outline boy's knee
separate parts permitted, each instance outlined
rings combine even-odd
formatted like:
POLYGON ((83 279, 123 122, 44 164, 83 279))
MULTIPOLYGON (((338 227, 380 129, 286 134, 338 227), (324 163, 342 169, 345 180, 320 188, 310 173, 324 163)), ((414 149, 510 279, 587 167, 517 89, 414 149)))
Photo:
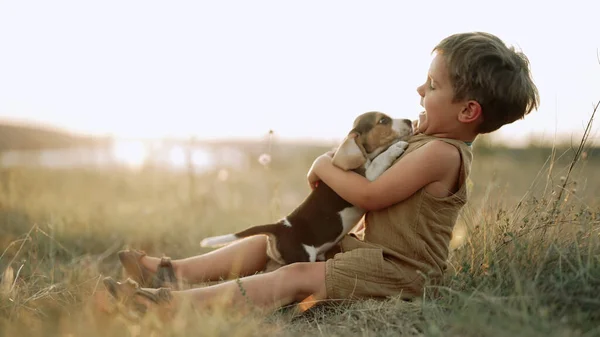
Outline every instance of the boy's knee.
POLYGON ((295 263, 284 266, 275 271, 281 278, 280 281, 287 283, 293 283, 298 290, 298 298, 302 299, 315 293, 322 291, 325 287, 325 262, 317 262, 315 263, 295 263))
POLYGON ((304 276, 305 277, 311 271, 313 263, 304 263, 300 262, 298 263, 294 263, 286 265, 278 269, 277 272, 284 277, 287 278, 293 279, 304 276))

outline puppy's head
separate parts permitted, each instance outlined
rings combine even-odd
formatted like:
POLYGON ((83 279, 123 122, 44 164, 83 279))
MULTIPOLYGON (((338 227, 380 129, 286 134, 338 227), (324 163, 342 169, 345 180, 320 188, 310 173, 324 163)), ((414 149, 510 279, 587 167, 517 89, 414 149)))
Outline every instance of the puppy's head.
POLYGON ((384 113, 378 112, 367 112, 357 117, 354 122, 353 128, 349 133, 337 150, 333 158, 333 164, 345 170, 352 170, 358 168, 366 163, 367 159, 372 159, 385 150, 394 143, 400 140, 407 140, 412 135, 413 131, 412 121, 407 119, 393 119, 384 113))

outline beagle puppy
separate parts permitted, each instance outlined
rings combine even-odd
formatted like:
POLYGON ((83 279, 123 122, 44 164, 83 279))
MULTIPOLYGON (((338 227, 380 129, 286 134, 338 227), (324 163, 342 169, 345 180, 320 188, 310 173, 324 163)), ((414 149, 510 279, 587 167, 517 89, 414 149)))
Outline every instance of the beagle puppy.
MULTIPOLYGON (((293 212, 275 223, 251 227, 238 233, 206 238, 200 244, 204 247, 213 247, 223 245, 242 238, 262 234, 269 236, 267 255, 282 265, 298 262, 309 262, 322 261, 326 252, 344 237, 355 226, 365 213, 363 209, 352 205, 338 195, 325 183, 321 182, 293 212)), ((335 166, 345 170, 352 170, 372 181, 382 174, 404 151, 408 145, 406 141, 413 132, 412 121, 407 119, 393 119, 381 112, 367 112, 357 117, 353 124, 353 128, 335 152, 332 161, 335 166)))

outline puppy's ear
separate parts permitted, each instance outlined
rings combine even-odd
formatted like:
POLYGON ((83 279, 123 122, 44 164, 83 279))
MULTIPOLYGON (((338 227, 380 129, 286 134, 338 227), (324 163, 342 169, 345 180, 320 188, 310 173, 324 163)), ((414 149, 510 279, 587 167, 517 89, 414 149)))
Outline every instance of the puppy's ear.
POLYGON ((342 144, 338 148, 333 157, 332 162, 334 165, 344 170, 352 170, 357 168, 364 164, 367 160, 363 152, 357 143, 357 139, 358 135, 355 133, 350 133, 344 140, 342 144))

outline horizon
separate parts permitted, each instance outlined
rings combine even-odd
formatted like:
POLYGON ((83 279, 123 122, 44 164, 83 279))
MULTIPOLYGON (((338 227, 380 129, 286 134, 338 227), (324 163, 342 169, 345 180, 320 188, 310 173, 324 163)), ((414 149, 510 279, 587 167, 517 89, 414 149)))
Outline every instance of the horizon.
MULTIPOLYGON (((490 137, 516 145, 527 143, 530 138, 547 140, 579 138, 592 112, 592 105, 600 99, 600 36, 593 33, 594 14, 600 9, 600 4, 575 1, 564 4, 545 4, 546 14, 531 18, 529 13, 542 11, 538 6, 513 0, 496 10, 494 17, 485 16, 476 2, 409 4, 386 2, 368 4, 342 1, 297 4, 266 1, 249 3, 234 1, 205 4, 190 2, 165 5, 157 3, 107 1, 95 4, 64 1, 38 3, 34 7, 18 2, 0 4, 0 42, 6 49, 0 56, 0 120, 47 126, 78 134, 140 139, 195 138, 205 140, 245 139, 262 140, 272 129, 280 140, 326 143, 341 140, 348 131, 355 116, 366 111, 379 110, 396 117, 415 119, 420 109, 416 88, 427 74, 433 46, 447 35, 465 31, 487 31, 527 54, 541 98, 541 107, 523 120, 505 126, 490 137)), ((595 125, 589 139, 597 143, 600 127, 595 125)))
MULTIPOLYGON (((136 137, 119 136, 108 134, 97 134, 81 133, 52 125, 40 123, 15 120, 4 120, 0 117, 0 126, 5 125, 35 129, 61 133, 76 137, 89 137, 101 140, 108 140, 123 143, 158 144, 165 142, 183 145, 192 141, 199 145, 204 145, 226 143, 266 143, 294 145, 295 144, 311 146, 336 146, 343 141, 344 136, 324 138, 295 138, 277 134, 274 130, 272 134, 267 133, 254 137, 221 137, 205 138, 194 136, 136 137)), ((522 138, 519 142, 512 142, 508 139, 500 138, 497 133, 483 134, 476 139, 476 143, 484 142, 489 146, 497 146, 517 149, 521 149, 533 146, 551 147, 555 146, 559 147, 570 146, 580 143, 584 132, 576 134, 558 134, 554 137, 531 133, 522 138)), ((586 143, 589 147, 600 148, 600 138, 597 134, 588 136, 586 143)))

